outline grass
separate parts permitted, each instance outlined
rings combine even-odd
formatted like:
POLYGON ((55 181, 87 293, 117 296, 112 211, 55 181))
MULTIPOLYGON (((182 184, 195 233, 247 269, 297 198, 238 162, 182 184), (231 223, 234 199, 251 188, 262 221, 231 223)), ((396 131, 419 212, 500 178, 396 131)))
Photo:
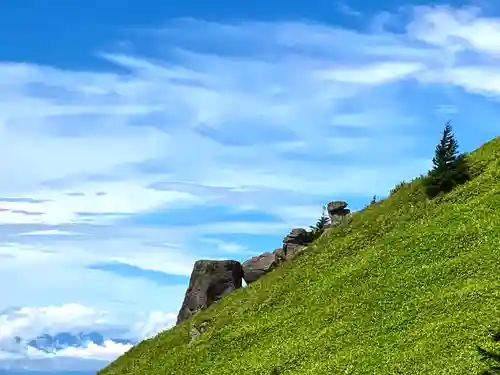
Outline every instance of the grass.
POLYGON ((476 350, 477 344, 489 349, 488 330, 500 328, 500 136, 469 155, 474 178, 450 193, 430 201, 422 193, 421 178, 402 184, 390 197, 355 214, 350 222, 328 231, 293 261, 270 273, 247 288, 238 290, 190 320, 139 344, 99 373, 103 375, 223 375, 340 374, 475 374, 483 368, 476 350), (205 320, 210 329, 190 345, 189 332, 192 325, 199 325, 205 320))

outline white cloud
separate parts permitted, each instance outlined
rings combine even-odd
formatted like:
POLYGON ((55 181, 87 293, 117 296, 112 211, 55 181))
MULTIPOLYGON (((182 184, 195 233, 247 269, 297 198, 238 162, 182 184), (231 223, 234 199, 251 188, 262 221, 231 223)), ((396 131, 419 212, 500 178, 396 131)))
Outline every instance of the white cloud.
POLYGON ((341 13, 349 16, 358 17, 362 16, 362 13, 356 10, 350 6, 347 2, 342 0, 338 0, 337 2, 336 0, 336 6, 337 8, 341 13))
POLYGON ((56 236, 54 235, 63 236, 68 236, 75 235, 76 233, 68 231, 56 230, 39 230, 41 231, 36 231, 21 233, 18 235, 27 236, 56 236))
POLYGON ((4 202, 1 208, 9 210, 0 212, 0 222, 7 223, 39 223, 51 225, 82 222, 91 223, 104 221, 121 214, 131 214, 150 210, 161 207, 176 206, 184 204, 195 205, 204 202, 199 198, 185 192, 177 191, 157 191, 145 188, 149 181, 139 181, 130 180, 125 181, 98 183, 78 183, 78 187, 83 196, 68 196, 64 190, 42 190, 33 192, 30 196, 45 201, 41 203, 19 202, 4 202), (32 211, 42 213, 42 215, 27 215, 22 212, 28 212, 32 211), (103 195, 96 195, 95 192, 107 192, 103 195), (89 214, 89 216, 79 216, 79 214, 89 214), (92 216, 95 214, 102 214, 102 216, 92 216))
MULTIPOLYGON (((316 147, 329 138, 324 136, 325 130, 318 125, 315 132, 306 132, 305 121, 324 121, 310 116, 315 112, 325 118, 334 117, 332 128, 345 122, 341 118, 356 118, 362 111, 348 114, 336 111, 336 98, 355 98, 365 84, 374 85, 395 81, 426 68, 420 61, 378 61, 331 67, 331 62, 322 57, 283 54, 276 65, 251 57, 239 59, 210 56, 184 52, 186 67, 149 61, 141 57, 115 54, 102 54, 104 58, 130 70, 133 75, 125 78, 113 73, 74 72, 25 64, 6 64, 0 68, 19 79, 6 78, 4 84, 11 91, 2 93, 6 98, 1 119, 4 143, 1 148, 6 154, 15 155, 1 170, 10 175, 16 170, 30 170, 30 174, 22 175, 3 187, 4 194, 21 193, 33 197, 52 200, 35 206, 43 215, 30 215, 8 211, 0 212, 0 219, 5 223, 36 223, 55 224, 110 219, 106 217, 80 218, 78 212, 103 213, 131 213, 158 208, 172 201, 193 204, 201 203, 200 199, 180 191, 161 192, 144 189, 150 177, 125 170, 120 172, 120 165, 157 158, 165 160, 165 175, 173 179, 192 180, 211 185, 234 186, 251 183, 264 188, 277 186, 277 180, 284 178, 275 172, 280 165, 292 167, 280 150, 281 141, 277 141, 275 150, 266 148, 266 159, 255 160, 255 152, 265 151, 258 145, 247 149, 225 146, 194 133, 192 128, 204 123, 226 133, 235 122, 261 122, 289 130, 296 137, 316 147), (71 93, 57 103, 44 95, 44 90, 27 96, 21 94, 33 83, 71 93), (66 178, 66 189, 76 188, 86 196, 65 196, 61 188, 40 189, 40 182, 66 178), (99 173, 120 176, 116 181, 96 182, 82 181, 82 176, 99 173), (242 69, 258 78, 259 86, 238 78, 237 72, 242 69), (101 190, 110 193, 99 197, 87 195, 92 190, 101 190), (235 168, 245 170, 244 174, 235 177, 235 168), (32 112, 21 111, 31 101, 32 112), (133 121, 140 121, 144 126, 130 126, 133 121), (181 80, 195 82, 199 85, 183 84, 181 80), (29 152, 36 143, 37 155, 29 152), (84 115, 92 115, 91 124, 84 115), (249 168, 250 159, 255 166, 249 168), (184 152, 189 146, 189 156, 184 152), (211 166, 200 168, 200 164, 211 166)), ((301 43, 333 43, 332 50, 342 47, 335 38, 346 31, 314 25, 247 23, 229 28, 211 23, 206 36, 223 45, 224 39, 251 35, 254 40, 263 40, 262 30, 269 31, 277 37, 276 48, 299 29, 302 33, 301 43)), ((282 184, 283 188, 304 191, 314 188, 317 182, 306 184, 301 180, 282 184)), ((352 146, 333 149, 340 154, 347 153, 360 144, 360 139, 346 139, 343 144, 352 146)), ((6 209, 27 211, 34 210, 33 204, 16 202, 5 205, 6 209)), ((368 41, 373 37, 350 33, 350 37, 368 41)), ((398 117, 393 112, 378 112, 376 116, 398 117)), ((399 45, 395 37, 391 45, 399 45)), ((190 29, 190 22, 183 25, 190 29)))
POLYGON ((93 359, 109 361, 113 360, 127 351, 133 346, 129 344, 116 343, 110 340, 105 340, 103 345, 99 345, 92 343, 88 343, 87 347, 69 347, 57 352, 56 356, 67 357, 75 357, 85 359, 93 359))
POLYGON ((200 225, 199 228, 204 234, 242 234, 265 235, 271 234, 278 235, 286 233, 289 228, 286 223, 253 222, 223 222, 209 223, 200 225))
POLYGON ((15 371, 15 372, 31 370, 36 371, 50 372, 65 371, 96 371, 102 369, 105 365, 131 349, 133 345, 116 342, 109 340, 105 340, 103 344, 99 345, 89 342, 80 347, 69 347, 53 352, 48 352, 27 346, 20 352, 5 351, 0 348, 0 370, 15 371))
POLYGON ((75 301, 89 305, 99 310, 132 312, 134 311, 155 310, 178 311, 180 301, 187 285, 181 284, 163 285, 144 278, 125 278, 113 273, 87 268, 90 266, 122 259, 140 267, 176 274, 189 275, 195 259, 187 259, 181 254, 169 252, 165 249, 146 246, 129 239, 112 242, 101 241, 85 243, 90 249, 86 251, 79 249, 83 245, 75 246, 46 244, 37 246, 18 245, 12 248, 2 247, 0 254, 11 255, 3 259, 0 265, 0 273, 3 280, 16 280, 16 288, 6 288, 2 294, 3 301, 8 301, 7 306, 21 306, 27 303, 33 306, 42 306, 47 304, 60 305, 75 301), (94 250, 95 246, 103 246, 107 250, 101 254, 94 250), (137 248, 141 248, 141 255, 133 253, 137 248))
MULTIPOLYGON (((381 110, 378 103, 363 101, 365 108, 340 109, 337 100, 358 101, 366 83, 392 82, 420 67, 419 63, 382 61, 356 64, 355 68, 332 69, 330 60, 313 54, 301 56, 285 50, 275 64, 250 54, 238 59, 222 54, 218 57, 185 51, 178 55, 184 59, 183 67, 157 57, 152 61, 144 57, 104 53, 103 57, 129 70, 127 77, 116 73, 78 72, 28 64, 0 64, 0 95, 3 99, 0 114, 0 152, 6 154, 0 176, 5 182, 0 189, 0 195, 30 197, 43 202, 17 201, 3 202, 0 220, 5 226, 38 225, 37 230, 21 230, 19 238, 9 236, 9 244, 2 245, 0 251, 10 259, 1 265, 5 275, 24 273, 26 280, 20 282, 17 294, 9 293, 10 303, 27 303, 33 292, 42 295, 42 287, 59 290, 52 303, 62 303, 80 283, 68 281, 59 285, 64 278, 92 278, 78 297, 100 304, 111 295, 124 296, 120 289, 124 279, 84 268, 93 262, 119 261, 146 269, 186 275, 195 259, 199 240, 208 234, 274 234, 280 239, 290 227, 298 225, 300 220, 287 215, 283 223, 233 222, 202 223, 191 228, 157 229, 153 242, 166 241, 181 244, 176 248, 148 246, 152 232, 145 229, 134 231, 133 224, 123 224, 123 216, 181 207, 193 208, 193 216, 203 212, 203 204, 211 200, 243 207, 251 204, 257 209, 277 214, 283 205, 297 204, 282 198, 288 194, 295 200, 306 193, 321 196, 351 193, 371 194, 388 188, 393 182, 381 177, 381 169, 357 165, 351 169, 336 166, 329 169, 336 182, 325 179, 322 170, 314 167, 314 161, 289 159, 288 153, 299 150, 316 157, 339 156, 366 150, 365 162, 381 140, 337 135, 336 127, 374 128, 373 117, 385 132, 400 115, 392 109, 381 110), (200 191, 196 194, 179 189, 153 190, 147 187, 157 180, 194 183, 207 186, 232 188, 231 198, 223 192, 200 191), (228 139, 247 139, 246 131, 255 143, 244 146, 223 145, 216 135, 213 139, 199 134, 201 125, 228 139), (287 138, 270 139, 270 131, 285 132, 287 138), (29 282, 38 273, 42 279, 36 286, 29 282), (255 79, 242 79, 238 72, 243 70, 255 79), (49 274, 32 270, 35 266, 53 271, 49 274), (96 280, 105 284, 106 289, 91 293, 99 288, 96 280), (320 76, 326 71, 330 75, 328 84, 320 76), (61 239, 63 231, 78 234, 61 239), (253 135, 261 123, 261 133, 253 135)), ((339 48, 336 35, 345 31, 311 25, 289 24, 278 25, 249 23, 231 27, 209 23, 206 36, 223 49, 227 38, 250 37, 261 42, 266 36, 260 31, 269 29, 277 38, 274 47, 279 49, 287 45, 288 36, 300 30, 303 34, 301 41, 317 46, 335 41, 334 50, 339 48)), ((130 288, 148 287, 149 293, 132 294, 151 307, 155 306, 151 283, 129 280, 130 288)), ((237 247, 212 243, 220 252, 242 250, 237 247)), ((189 32, 197 30, 199 23, 181 24, 189 32)), ((352 38, 371 38, 351 33, 352 38)))
POLYGON ((76 303, 54 306, 11 308, 0 312, 0 369, 22 369, 46 370, 67 369, 76 370, 85 368, 96 370, 103 367, 106 363, 113 360, 130 349, 133 344, 121 343, 116 339, 124 339, 137 341, 151 337, 175 324, 176 314, 159 311, 153 311, 146 313, 126 313, 115 311, 98 310, 76 303), (69 346, 55 350, 50 347, 43 347, 44 350, 28 345, 28 342, 44 334, 55 335, 59 333, 78 335, 82 333, 98 332, 104 337, 104 341, 101 345, 90 341, 82 342, 80 346, 69 346))
POLYGON ((246 247, 240 244, 213 238, 203 238, 202 242, 215 245, 220 252, 229 254, 236 253, 244 253, 247 249, 246 247))
POLYGON ((365 65, 358 68, 352 67, 345 67, 333 68, 323 73, 322 77, 327 80, 332 80, 338 82, 344 82, 360 84, 367 84, 374 85, 386 83, 404 78, 412 74, 425 69, 425 65, 413 62, 384 62, 367 66, 365 65))
POLYGON ((439 105, 438 105, 435 111, 436 113, 440 113, 452 115, 456 114, 460 110, 458 110, 457 106, 449 104, 441 104, 439 105))
POLYGON ((500 92, 500 86, 497 82, 500 75, 500 70, 498 66, 498 59, 500 55, 500 18, 485 17, 479 7, 454 8, 449 6, 443 6, 433 7, 423 6, 415 8, 415 18, 408 26, 407 31, 411 37, 439 47, 443 54, 448 56, 448 60, 439 69, 428 71, 421 77, 423 82, 450 84, 460 86, 469 92, 496 97, 500 92))
POLYGON ((99 360, 111 360, 129 349, 131 345, 118 343, 110 340, 122 338, 133 340, 140 340, 151 337, 163 330, 170 328, 175 322, 177 314, 158 311, 153 311, 146 313, 125 314, 92 308, 76 303, 57 306, 52 306, 13 308, 0 312, 0 351, 14 355, 23 355, 31 358, 48 356, 52 355, 85 358, 91 358, 99 360), (78 334, 82 333, 99 332, 106 338, 102 346, 88 341, 83 347, 69 347, 50 353, 42 352, 32 347, 23 344, 44 334, 54 335, 60 333, 78 334), (19 337, 22 341, 16 342, 14 337, 19 337))
MULTIPOLYGON (((91 325, 122 309, 132 317, 140 311, 152 312, 135 322, 128 316, 119 323, 146 336, 172 323, 174 316, 161 311, 177 311, 186 285, 158 285, 146 279, 126 278, 88 266, 112 261, 177 275, 190 275, 192 264, 201 253, 224 257, 267 250, 250 248, 242 241, 211 238, 220 235, 260 234, 276 236, 276 248, 291 227, 312 225, 328 200, 349 198, 362 200, 375 194, 382 196, 399 181, 426 172, 433 146, 426 143, 436 111, 449 114, 455 104, 448 92, 457 86, 476 94, 494 96, 499 93, 497 60, 499 20, 485 17, 473 9, 456 10, 450 7, 417 7, 404 33, 395 34, 383 29, 386 22, 400 21, 398 14, 379 16, 373 32, 362 33, 333 26, 298 22, 248 22, 225 24, 187 20, 173 22, 160 32, 149 33, 152 51, 158 46, 155 56, 104 53, 99 56, 127 71, 77 71, 27 63, 0 62, 0 198, 32 198, 0 200, 0 285, 7 285, 16 279, 16 287, 2 291, 2 304, 41 306, 54 304, 54 309, 25 308, 19 317, 0 328, 6 337, 35 326, 58 330, 76 320, 91 325), (205 212, 215 206, 225 206, 238 213, 250 208, 276 216, 278 221, 232 220, 210 221, 205 212), (186 215, 198 218, 193 225, 164 226, 143 217, 156 212, 158 223, 167 215, 186 215), (194 39, 198 44, 209 43, 215 53, 205 54, 188 43, 194 39), (157 183, 167 186, 164 190, 151 188, 157 183), (173 48, 162 56, 165 44, 173 48)), ((126 350, 108 343, 109 347, 84 349, 97 357, 126 350)), ((457 89, 455 95, 466 95, 457 89)))
POLYGON ((24 307, 14 310, 12 310, 0 315, 0 342, 10 340, 15 336, 19 336, 31 339, 45 333, 52 334, 61 332, 87 329, 103 323, 110 323, 107 319, 109 314, 105 311, 98 311, 92 308, 76 303, 71 303, 60 306, 45 306, 37 308, 31 307, 24 307))
POLYGON ((150 311, 143 320, 138 322, 133 326, 133 330, 135 333, 135 337, 148 338, 152 337, 156 335, 160 332, 171 327, 175 324, 177 317, 177 313, 167 313, 160 311, 150 311))
POLYGON ((476 7, 470 7, 457 9, 449 6, 443 6, 435 7, 423 6, 415 8, 415 20, 408 25, 408 31, 415 37, 428 43, 456 50, 460 50, 472 48, 480 52, 498 54, 500 51, 500 20, 496 18, 481 17, 481 9, 476 7))
POLYGON ((432 72, 422 77, 422 80, 428 82, 435 82, 452 84, 463 87, 466 91, 489 96, 496 97, 500 94, 500 69, 496 67, 484 66, 463 66, 461 67, 447 69, 440 72, 432 72))

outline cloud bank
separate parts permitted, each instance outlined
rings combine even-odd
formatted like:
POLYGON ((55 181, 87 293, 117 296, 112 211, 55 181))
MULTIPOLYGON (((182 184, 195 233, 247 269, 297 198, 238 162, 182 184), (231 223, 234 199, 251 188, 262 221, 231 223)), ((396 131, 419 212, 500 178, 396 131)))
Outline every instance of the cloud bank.
POLYGON ((134 343, 153 336, 162 331, 169 328, 175 323, 176 315, 155 311, 139 314, 127 315, 106 311, 101 311, 75 303, 58 306, 47 306, 39 308, 11 308, 0 312, 0 368, 9 369, 19 369, 25 367, 27 361, 34 361, 28 368, 42 370, 53 370, 54 361, 63 361, 56 366, 60 369, 67 365, 69 370, 84 368, 94 365, 93 369, 99 369, 107 363, 130 349, 134 343), (61 333, 67 342, 42 341, 48 335, 55 337, 61 333), (76 343, 70 341, 75 337, 86 337, 86 339, 76 343), (93 342, 91 338, 96 332, 101 342, 93 342), (37 340, 36 344, 31 340, 37 340))

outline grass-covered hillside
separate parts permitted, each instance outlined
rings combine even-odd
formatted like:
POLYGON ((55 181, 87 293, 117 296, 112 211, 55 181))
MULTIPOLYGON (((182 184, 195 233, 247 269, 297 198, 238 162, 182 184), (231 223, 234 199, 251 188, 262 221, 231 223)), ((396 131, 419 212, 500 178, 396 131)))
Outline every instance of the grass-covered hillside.
POLYGON ((500 138, 496 138, 468 156, 473 173, 473 179, 443 196, 430 200, 422 192, 422 178, 398 186, 390 197, 353 215, 352 220, 326 232, 311 246, 291 262, 270 273, 248 287, 236 291, 190 320, 138 345, 101 371, 101 375, 198 375, 359 374, 475 374, 486 365, 479 361, 476 345, 491 349, 495 347, 488 337, 488 330, 500 328, 500 138), (189 345, 190 328, 206 320, 210 329, 189 345))

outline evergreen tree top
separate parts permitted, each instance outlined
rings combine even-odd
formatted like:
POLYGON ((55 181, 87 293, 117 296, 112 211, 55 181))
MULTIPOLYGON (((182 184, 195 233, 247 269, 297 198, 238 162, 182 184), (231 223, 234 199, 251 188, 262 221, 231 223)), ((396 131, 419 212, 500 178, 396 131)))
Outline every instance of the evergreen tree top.
POLYGON ((321 216, 318 220, 315 226, 310 226, 311 229, 316 230, 322 230, 326 225, 330 223, 330 219, 326 212, 326 208, 327 207, 323 206, 323 212, 321 216))
POLYGON ((433 159, 433 164, 436 169, 440 169, 445 168, 456 161, 458 152, 458 143, 453 135, 451 123, 447 122, 443 131, 443 134, 440 141, 436 147, 435 151, 435 155, 433 159))

